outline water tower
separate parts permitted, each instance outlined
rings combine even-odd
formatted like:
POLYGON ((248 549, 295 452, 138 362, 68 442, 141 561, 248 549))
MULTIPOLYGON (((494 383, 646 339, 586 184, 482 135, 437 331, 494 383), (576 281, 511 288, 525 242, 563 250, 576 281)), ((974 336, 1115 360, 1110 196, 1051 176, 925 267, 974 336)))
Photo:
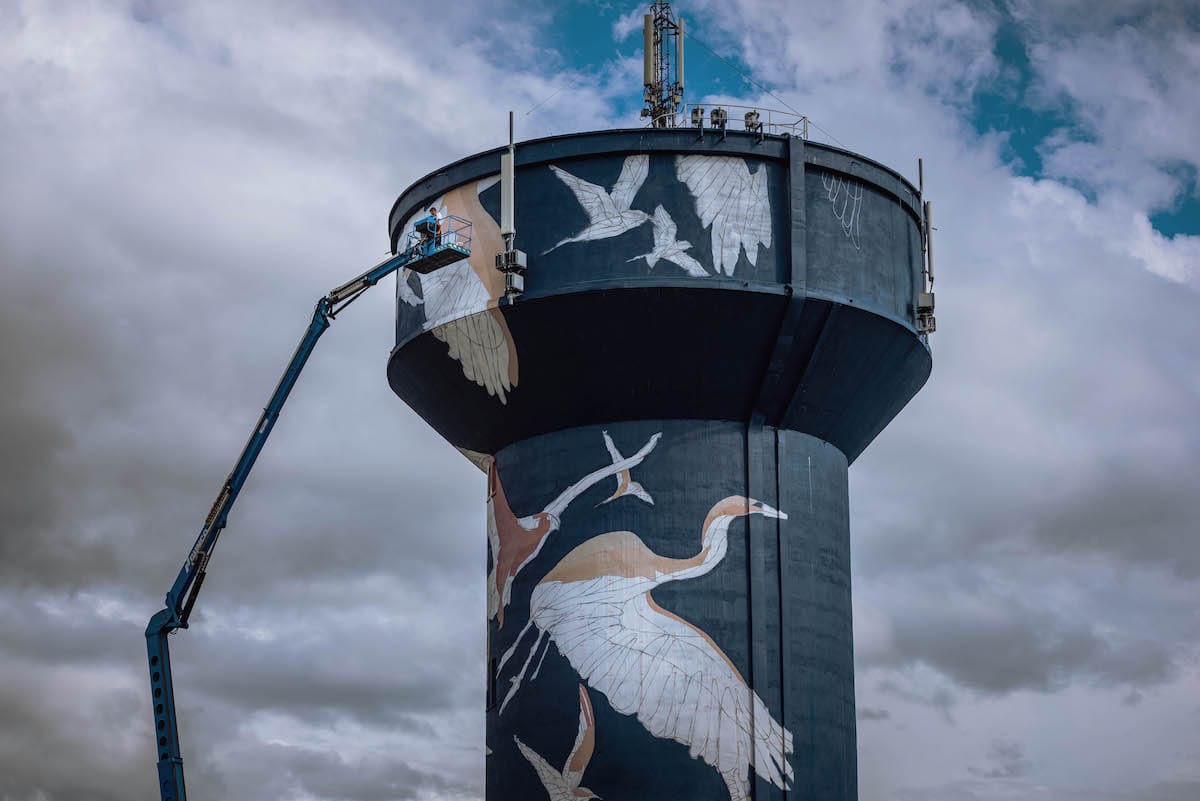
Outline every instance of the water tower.
POLYGON ((389 215, 393 246, 431 206, 474 222, 471 258, 425 275, 405 273, 398 279, 396 343, 387 368, 393 391, 487 474, 488 630, 487 801, 581 798, 739 801, 788 797, 825 801, 857 799, 847 468, 921 387, 932 369, 926 334, 933 326, 925 254, 925 211, 919 191, 898 174, 868 158, 765 125, 759 113, 726 108, 689 115, 660 73, 679 23, 658 2, 646 20, 648 128, 574 134, 518 143, 512 151, 514 181, 500 180, 507 148, 475 155, 434 171, 401 194, 389 215))

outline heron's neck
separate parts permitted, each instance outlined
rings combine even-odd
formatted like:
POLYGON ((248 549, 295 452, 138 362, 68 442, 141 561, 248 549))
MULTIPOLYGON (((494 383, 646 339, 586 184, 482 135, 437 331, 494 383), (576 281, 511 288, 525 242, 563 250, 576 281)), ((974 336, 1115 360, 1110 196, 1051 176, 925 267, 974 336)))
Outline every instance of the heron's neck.
POLYGON ((722 561, 726 554, 728 529, 735 516, 731 515, 721 515, 708 520, 703 533, 701 552, 686 561, 686 567, 670 576, 671 581, 699 577, 711 571, 722 561))

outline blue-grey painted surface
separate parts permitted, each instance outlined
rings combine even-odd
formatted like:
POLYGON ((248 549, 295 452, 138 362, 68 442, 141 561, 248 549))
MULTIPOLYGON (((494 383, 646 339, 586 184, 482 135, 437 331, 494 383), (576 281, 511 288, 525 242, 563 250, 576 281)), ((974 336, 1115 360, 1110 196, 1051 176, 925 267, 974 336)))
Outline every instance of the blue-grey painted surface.
MULTIPOLYGON (((741 132, 730 132, 723 142, 711 132, 702 139, 692 132, 639 130, 584 134, 523 143, 518 146, 515 215, 519 246, 529 254, 530 268, 526 283, 528 297, 560 293, 598 282, 634 279, 654 284, 658 280, 711 282, 713 278, 693 278, 669 263, 654 269, 635 256, 646 253, 653 241, 653 227, 646 223, 619 237, 544 251, 583 228, 587 218, 565 184, 553 176, 551 165, 608 189, 620 175, 622 162, 631 156, 647 155, 651 170, 632 206, 651 216, 661 203, 678 227, 677 239, 691 243, 689 253, 711 268, 711 234, 701 224, 687 187, 677 179, 674 162, 681 157, 739 158, 750 172, 766 169, 773 244, 761 249, 757 266, 741 255, 732 276, 743 281, 790 283, 815 296, 868 309, 913 327, 921 264, 920 207, 914 188, 897 174, 862 156, 794 138, 769 137, 763 142, 741 132), (802 249, 807 270, 791 275, 802 249), (861 197, 854 201, 833 193, 840 187, 861 197), (790 187, 806 184, 799 195, 790 187)), ((394 244, 424 210, 454 188, 498 176, 499 150, 466 159, 418 182, 398 199, 390 216, 390 235, 394 244)), ((399 302, 397 344, 419 334, 428 321, 421 308, 399 302)), ((499 184, 480 192, 481 205, 493 219, 499 219, 499 184)))
POLYGON ((532 798, 827 799, 857 799, 846 474, 849 465, 922 386, 931 371, 931 352, 915 331, 914 302, 921 283, 920 197, 900 175, 857 154, 785 137, 640 130, 571 135, 517 145, 516 244, 530 255, 525 295, 509 303, 492 264, 499 240, 499 150, 464 159, 420 180, 397 200, 389 221, 394 242, 429 204, 473 221, 472 260, 427 276, 407 275, 397 287, 397 340, 387 371, 392 388, 437 430, 489 471, 489 801, 532 798), (701 545, 709 513, 728 524, 723 555, 701 545), (688 687, 717 688, 706 702, 688 687))
MULTIPOLYGON (((730 699, 715 698, 698 703, 678 687, 708 678, 705 662, 662 667, 667 649, 643 620, 644 608, 634 603, 614 616, 618 629, 646 648, 640 664, 617 646, 581 665, 570 659, 572 627, 587 627, 591 640, 615 639, 612 625, 585 603, 563 630, 549 628, 536 652, 537 623, 527 628, 533 591, 572 550, 608 532, 631 531, 654 553, 682 560, 700 553, 703 521, 715 503, 730 496, 748 496, 785 512, 787 520, 752 514, 731 523, 726 556, 704 576, 660 583, 649 591, 656 605, 704 635, 707 647, 726 655, 743 681, 741 692, 758 694, 767 713, 789 732, 792 745, 779 756, 791 774, 789 798, 848 799, 857 797, 845 456, 814 437, 767 427, 749 434, 744 425, 724 422, 659 420, 577 428, 527 439, 496 454, 498 479, 515 515, 533 515, 574 482, 611 461, 602 436, 606 430, 623 456, 633 454, 658 433, 662 438, 631 473, 655 503, 628 494, 605 503, 616 483, 609 477, 590 487, 561 513, 561 527, 548 534, 538 554, 517 573, 502 624, 489 622, 489 664, 495 666, 516 642, 512 657, 493 678, 496 690, 487 712, 487 791, 489 799, 546 798, 540 778, 516 745, 515 737, 560 770, 579 730, 578 687, 582 682, 593 705, 596 747, 580 783, 604 798, 723 799, 732 797, 716 766, 689 754, 700 735, 656 736, 645 719, 613 708, 611 686, 634 681, 643 709, 695 715, 705 721, 730 710, 730 699), (664 668, 672 670, 674 680, 658 678, 664 668), (520 675, 513 697, 500 709, 520 675)), ((745 768, 758 798, 784 798, 783 788, 745 768)), ((719 767, 736 770, 736 758, 719 767)), ((738 737, 735 725, 723 734, 738 737)))

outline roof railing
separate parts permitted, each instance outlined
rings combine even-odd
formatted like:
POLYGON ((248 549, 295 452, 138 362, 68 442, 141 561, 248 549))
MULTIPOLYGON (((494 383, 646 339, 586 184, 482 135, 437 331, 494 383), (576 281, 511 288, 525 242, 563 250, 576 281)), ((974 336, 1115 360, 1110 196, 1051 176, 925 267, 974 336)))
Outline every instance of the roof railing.
MULTIPOLYGON (((758 133, 787 134, 807 140, 809 136, 809 117, 789 111, 762 107, 722 103, 689 103, 682 106, 678 115, 671 115, 670 124, 664 127, 724 128, 741 129, 758 133), (725 112, 723 123, 713 124, 712 111, 719 109, 725 112), (727 112, 732 109, 742 111, 742 120, 738 121, 727 112)), ((656 120, 651 120, 646 127, 662 127, 655 125, 656 120)))
POLYGON ((455 215, 445 215, 439 219, 430 215, 417 221, 413 229, 407 233, 404 245, 404 251, 429 241, 433 241, 439 245, 449 245, 469 249, 472 236, 472 225, 470 221, 455 215))

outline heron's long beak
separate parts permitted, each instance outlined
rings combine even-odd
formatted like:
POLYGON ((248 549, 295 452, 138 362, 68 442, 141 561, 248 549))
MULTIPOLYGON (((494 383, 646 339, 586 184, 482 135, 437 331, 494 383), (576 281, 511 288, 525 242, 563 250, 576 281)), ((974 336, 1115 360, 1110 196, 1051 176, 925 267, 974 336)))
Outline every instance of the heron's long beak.
POLYGON ((764 517, 785 520, 789 518, 787 514, 764 503, 758 502, 757 506, 751 507, 751 511, 761 513, 764 517))

